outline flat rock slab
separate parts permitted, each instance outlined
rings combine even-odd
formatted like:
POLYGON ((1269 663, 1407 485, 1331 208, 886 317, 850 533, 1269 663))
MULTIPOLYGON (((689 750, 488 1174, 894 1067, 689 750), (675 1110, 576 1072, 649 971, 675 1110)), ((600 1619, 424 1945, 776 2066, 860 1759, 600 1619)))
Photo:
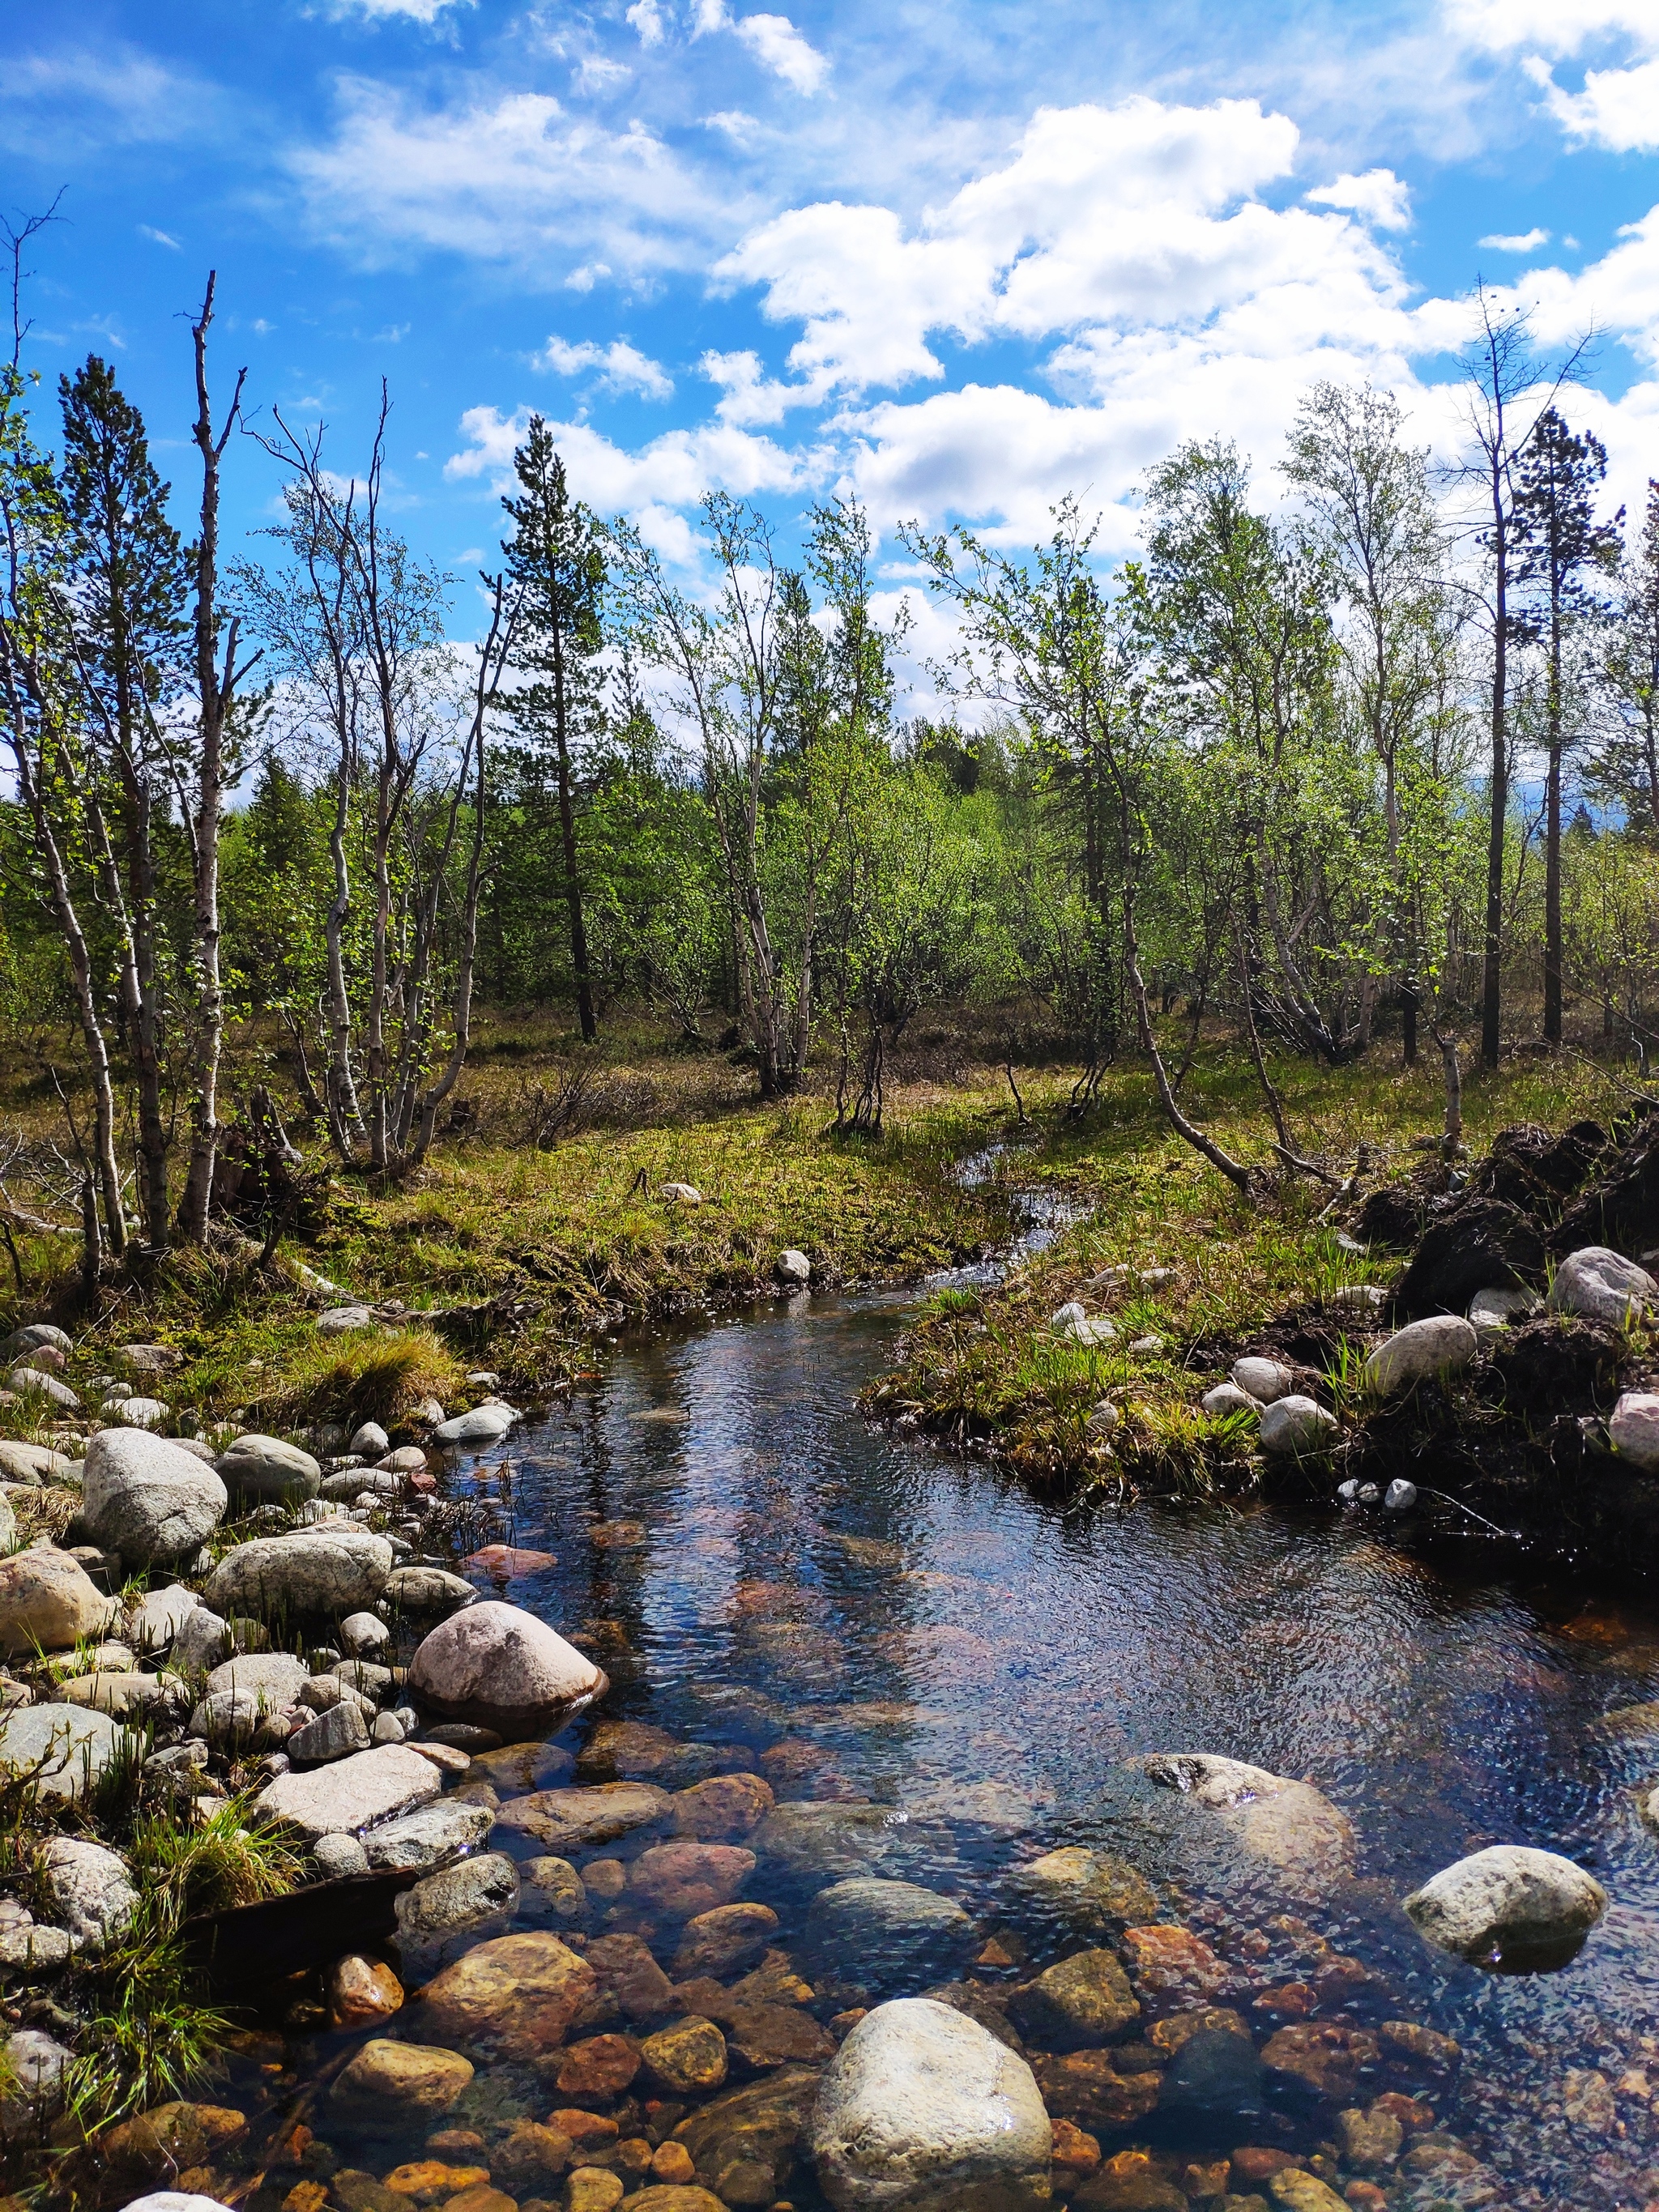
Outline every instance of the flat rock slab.
POLYGON ((494 1810, 486 1803, 453 1800, 429 1804, 375 1828, 365 1838, 365 1848, 371 1866, 407 1869, 431 1869, 484 1842, 494 1823, 494 1810))
POLYGON ((257 1812, 294 1830, 308 1840, 335 1832, 358 1833, 431 1802, 441 1792, 441 1777, 434 1765, 405 1746, 378 1746, 309 1773, 289 1772, 275 1778, 254 1802, 257 1812))
POLYGON ((50 1703, 15 1710, 0 1728, 0 1767, 14 1776, 38 1769, 34 1786, 43 1796, 64 1800, 77 1798, 106 1771, 125 1745, 137 1746, 139 1740, 105 1714, 75 1705, 50 1703))

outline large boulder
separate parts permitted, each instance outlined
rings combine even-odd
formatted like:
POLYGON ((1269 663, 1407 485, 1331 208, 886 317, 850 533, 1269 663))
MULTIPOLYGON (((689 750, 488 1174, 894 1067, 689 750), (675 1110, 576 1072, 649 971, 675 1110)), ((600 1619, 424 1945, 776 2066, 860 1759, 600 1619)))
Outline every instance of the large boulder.
POLYGON ((509 1741, 546 1735, 607 1687, 604 1672, 536 1616, 504 1601, 478 1601, 451 1615, 422 1641, 410 1666, 407 1686, 441 1717, 493 1729, 509 1741))
POLYGON ((0 1480, 34 1486, 65 1479, 74 1463, 64 1455, 48 1447, 9 1439, 0 1439, 0 1480))
POLYGON ((76 1800, 100 1778, 118 1756, 135 1754, 142 1741, 105 1714, 70 1704, 46 1703, 14 1710, 0 1725, 0 1771, 9 1778, 28 1776, 42 1797, 76 1800))
POLYGON ((440 1770, 414 1750, 404 1745, 385 1745, 359 1753, 305 1773, 291 1771, 276 1776, 255 1802, 256 1812, 311 1840, 331 1833, 358 1833, 433 1800, 442 1790, 440 1770))
POLYGON ((0 1560, 0 1649, 9 1654, 70 1650, 80 1640, 100 1637, 117 1609, 108 1596, 97 1589, 77 1560, 57 1549, 31 1548, 0 1560))
POLYGON ((1477 1350, 1477 1332, 1469 1321, 1458 1316, 1437 1315, 1411 1322, 1397 1331, 1364 1362, 1361 1381, 1366 1390, 1378 1396, 1391 1396, 1462 1371, 1474 1360, 1477 1350))
POLYGON ((370 1866, 401 1870, 429 1870, 475 1848, 487 1838, 494 1822, 494 1809, 489 1804, 457 1797, 428 1805, 374 1828, 364 1839, 370 1866))
POLYGON ((100 1431, 88 1444, 82 1517, 93 1540, 131 1565, 151 1565, 193 1558, 224 1516, 228 1502, 227 1488, 215 1470, 178 1445, 140 1429, 125 1428, 100 1431))
POLYGON ((1626 1391, 1619 1398, 1608 1424, 1608 1434, 1617 1453, 1631 1465, 1644 1474, 1659 1473, 1659 1393, 1646 1391, 1626 1391))
POLYGON ((406 1964, 423 1981, 485 1936, 505 1933, 521 1901, 521 1876, 516 1863, 504 1854, 481 1852, 425 1876, 396 1899, 398 1943, 406 1964))
POLYGON ((500 1937, 477 1946, 426 1986, 422 2027, 443 2042, 513 2064, 543 2065, 562 2044, 571 2023, 593 1995, 596 1973, 589 1963, 551 1933, 526 1932, 500 1937))
POLYGON ((949 1979, 965 1962, 975 1945, 974 1923, 956 1900, 912 1883, 862 1876, 836 1882, 817 1893, 808 1912, 804 1948, 816 1972, 842 1983, 879 1990, 931 1978, 949 1979))
POLYGON ((187 1614, 199 1608, 200 1600, 195 1592, 180 1583, 147 1594, 133 1608, 127 1624, 126 1640, 140 1655, 155 1655, 167 1652, 187 1614))
POLYGON ((855 2025, 825 2073, 809 2126, 819 2182, 836 2212, 1032 2212, 1050 2203, 1051 2126, 1032 2072, 1025 2062, 965 2014, 931 1999, 908 1997, 877 2007, 855 2025))
POLYGON ((1554 1853, 1523 1846, 1504 1845, 1488 1848, 1458 1861, 1404 1899, 1405 1911, 1427 1940, 1478 1965, 1507 1972, 1547 1971, 1570 1960, 1605 1911, 1608 1897, 1600 1883, 1574 1863, 1554 1853))
POLYGON ((368 1531, 325 1523, 289 1534, 252 1540, 226 1554, 205 1585, 204 1598, 210 1609, 227 1616, 342 1617, 375 1604, 392 1569, 394 1555, 389 1541, 368 1531))
POLYGON ((130 1926, 140 1900, 125 1864, 116 1853, 96 1843, 79 1838, 55 1837, 46 1844, 41 1854, 42 1879, 51 1897, 55 1917, 67 1928, 76 1948, 96 1956, 130 1926))
POLYGON ((72 1340, 64 1330, 50 1323, 38 1322, 21 1326, 0 1340, 0 1364, 24 1358, 30 1353, 43 1348, 56 1350, 66 1357, 73 1349, 72 1340))
POLYGON ((1066 1934, 1104 1934, 1126 1926, 1153 1924, 1161 1918, 1156 1893, 1136 1869, 1112 1855, 1076 1844, 1058 1848, 1014 1870, 1012 1887, 1033 1915, 1066 1934))
POLYGON ((938 1872, 956 1863, 956 1845, 948 1829, 906 1818, 896 1808, 872 1803, 796 1802, 776 1805, 748 1838, 769 1872, 776 1871, 817 1887, 865 1874, 894 1878, 938 1872))
POLYGON ((1659 1304, 1659 1285, 1646 1269, 1607 1247, 1588 1246, 1574 1252, 1560 1264, 1551 1286, 1547 1303, 1553 1310, 1624 1328, 1659 1304))
POLYGON ((217 1462, 217 1469, 230 1492, 240 1500, 255 1504, 267 1503, 296 1504, 318 1495, 323 1473, 318 1461, 301 1447, 260 1433, 248 1433, 236 1437, 217 1462))
POLYGON ((1231 1759, 1207 1753, 1158 1753, 1130 1760, 1114 1772, 1095 1813, 1096 1822, 1107 1824, 1128 1859, 1154 1878, 1173 1880, 1221 1893, 1310 1899, 1326 1894, 1351 1872, 1354 1844, 1352 1827, 1340 1810, 1314 1787, 1231 1759))

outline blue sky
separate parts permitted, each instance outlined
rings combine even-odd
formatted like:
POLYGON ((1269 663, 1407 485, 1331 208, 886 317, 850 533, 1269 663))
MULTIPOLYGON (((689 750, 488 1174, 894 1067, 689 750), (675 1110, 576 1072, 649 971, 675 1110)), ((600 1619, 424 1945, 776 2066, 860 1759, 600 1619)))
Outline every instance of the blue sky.
MULTIPOLYGON (((470 0, 84 0, 18 28, 0 94, 5 203, 28 212, 62 191, 61 221, 35 243, 29 359, 51 381, 94 349, 112 356, 181 492, 191 485, 188 319, 209 265, 219 269, 218 387, 246 363, 248 407, 325 423, 334 466, 360 465, 381 376, 390 380, 398 523, 425 553, 464 573, 495 550, 496 490, 528 410, 555 422, 578 489, 603 511, 634 514, 672 559, 690 558, 689 520, 705 484, 757 496, 787 526, 816 495, 850 488, 866 500, 902 588, 894 522, 967 520, 1028 543, 1068 489, 1103 511, 1108 548, 1132 546, 1139 474, 1182 436, 1227 432, 1256 454, 1266 483, 1298 392, 1315 376, 1386 382, 1405 398, 1424 440, 1454 442, 1454 357, 1477 272, 1532 304, 1547 348, 1599 331, 1589 390, 1571 405, 1609 444, 1616 495, 1635 505, 1659 461, 1659 0, 1413 0, 1413 4, 945 4, 945 0, 795 0, 787 14, 731 0, 612 0, 588 8, 470 0)), ((232 538, 269 517, 275 470, 249 440, 234 449, 228 491, 232 538)))

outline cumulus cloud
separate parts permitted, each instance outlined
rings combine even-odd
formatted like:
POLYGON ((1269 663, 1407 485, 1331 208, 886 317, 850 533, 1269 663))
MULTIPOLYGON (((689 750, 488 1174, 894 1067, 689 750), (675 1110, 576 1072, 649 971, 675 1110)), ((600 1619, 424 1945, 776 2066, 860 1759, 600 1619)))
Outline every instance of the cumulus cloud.
POLYGON ((724 0, 696 0, 692 33, 694 39, 724 31, 733 33, 766 70, 795 91, 809 97, 820 89, 830 69, 827 58, 812 46, 788 17, 765 12, 734 18, 724 0))
POLYGON ((591 341, 571 343, 551 335, 533 365, 562 376, 576 376, 598 369, 601 388, 614 392, 634 391, 653 400, 667 400, 674 390, 672 380, 660 365, 621 338, 604 348, 591 341))
MULTIPOLYGON (((623 512, 637 518, 646 511, 690 507, 709 489, 723 489, 744 497, 793 489, 823 464, 789 453, 770 441, 720 424, 670 431, 630 453, 588 424, 556 422, 549 426, 566 465, 574 492, 600 513, 623 512)), ((507 489, 513 481, 512 454, 526 434, 530 413, 522 408, 510 416, 489 405, 465 410, 459 425, 465 445, 446 462, 444 475, 452 481, 483 478, 493 493, 507 489)))
POLYGON ((1482 249, 1510 254, 1528 254, 1550 243, 1551 234, 1547 228, 1535 228, 1521 234, 1495 234, 1484 236, 1477 242, 1482 249))
POLYGON ((1589 42, 1621 34, 1646 46, 1659 46, 1659 0, 1445 0, 1444 18, 1453 33, 1468 45, 1500 53, 1530 48, 1564 57, 1579 52, 1589 42))
POLYGON ((1388 168, 1375 168, 1360 175, 1345 174, 1306 193, 1308 202, 1355 213, 1376 228, 1392 231, 1407 228, 1412 220, 1408 187, 1388 168))
POLYGON ((627 9, 625 19, 635 30, 642 46, 649 48, 662 43, 665 36, 666 27, 662 9, 658 0, 635 0, 635 3, 627 9))
POLYGON ((313 224, 347 251, 373 264, 412 247, 434 247, 519 264, 544 281, 592 281, 615 269, 631 274, 701 264, 714 239, 730 235, 743 204, 726 200, 638 120, 617 131, 569 113, 549 94, 520 92, 431 109, 392 85, 349 77, 338 87, 342 118, 331 140, 294 151, 289 158, 306 196, 313 224))
POLYGON ((1620 152, 1659 149, 1659 58, 1631 68, 1587 71, 1583 92, 1575 94, 1558 86, 1547 65, 1540 60, 1528 64, 1528 72, 1542 89, 1548 108, 1573 144, 1591 144, 1620 152))

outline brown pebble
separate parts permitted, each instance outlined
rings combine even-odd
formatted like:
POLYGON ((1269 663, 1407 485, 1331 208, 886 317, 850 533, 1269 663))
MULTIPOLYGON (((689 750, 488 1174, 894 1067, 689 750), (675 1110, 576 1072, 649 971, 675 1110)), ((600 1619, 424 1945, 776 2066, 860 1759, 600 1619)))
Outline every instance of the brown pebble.
POLYGON ((476 2185, 489 2182, 489 2169, 480 2165, 453 2166, 442 2160, 430 2159, 408 2162, 397 2167, 385 2177, 384 2186, 422 2206, 443 2203, 476 2185))
POLYGON ((1233 2149, 1231 2160, 1231 2177, 1236 2188, 1249 2189, 1257 2184, 1267 2182, 1274 2173, 1291 2168, 1303 2166, 1304 2162, 1301 2158, 1267 2147, 1249 2146, 1233 2149))
POLYGON ((1052 2157, 1054 2165, 1073 2181, 1091 2172, 1101 2163, 1101 2147, 1097 2138, 1061 2117, 1052 2120, 1052 2157))
POLYGON ((565 2136, 579 2151, 590 2150, 600 2144, 616 2142, 619 2135, 618 2124, 615 2119, 579 2108, 559 2108, 551 2112, 548 2124, 565 2136))
POLYGON ((330 2013, 337 2027, 349 2030, 374 2025, 402 2009, 404 1993, 398 1978, 386 1964, 361 1955, 350 1954, 336 1960, 327 1977, 326 1995, 330 2013))
POLYGON ((1018 1963, 1012 1955, 998 1939, 994 1937, 986 1943, 973 1962, 978 1966, 990 1970, 1000 1970, 1012 1968, 1018 1963))
POLYGON ((650 2171, 655 2181, 671 2185, 688 2185, 695 2179, 696 2169, 692 2158, 684 2144, 670 2140, 659 2144, 653 2155, 650 2171))
POLYGON ((654 2154, 653 2145, 643 2136, 622 2138, 617 2144, 613 2155, 620 2169, 625 2172, 641 2176, 649 2172, 654 2154))
POLYGON ((442 2212, 519 2212, 516 2200, 485 2182, 472 2186, 446 2201, 442 2212))
POLYGON ((303 2180, 295 2184, 283 2201, 282 2212, 321 2212, 327 2201, 328 2192, 326 2185, 316 2181, 303 2180))
POLYGON ((473 2153, 482 2153, 484 2148, 483 2137, 474 2130, 455 2128, 444 2130, 428 2137, 425 2147, 428 2154, 435 2159, 446 2159, 473 2153))
POLYGON ((569 2045, 563 2055, 556 2077, 558 2089, 569 2095, 611 2098, 620 2096, 630 2085, 641 2063, 639 2045, 625 2035, 606 2033, 586 2038, 569 2045))
POLYGON ((613 1901, 622 1894, 626 1886, 627 1872, 622 1862, 613 1858, 599 1858, 591 1862, 580 1871, 583 1886, 590 1894, 607 1902, 613 1901))

